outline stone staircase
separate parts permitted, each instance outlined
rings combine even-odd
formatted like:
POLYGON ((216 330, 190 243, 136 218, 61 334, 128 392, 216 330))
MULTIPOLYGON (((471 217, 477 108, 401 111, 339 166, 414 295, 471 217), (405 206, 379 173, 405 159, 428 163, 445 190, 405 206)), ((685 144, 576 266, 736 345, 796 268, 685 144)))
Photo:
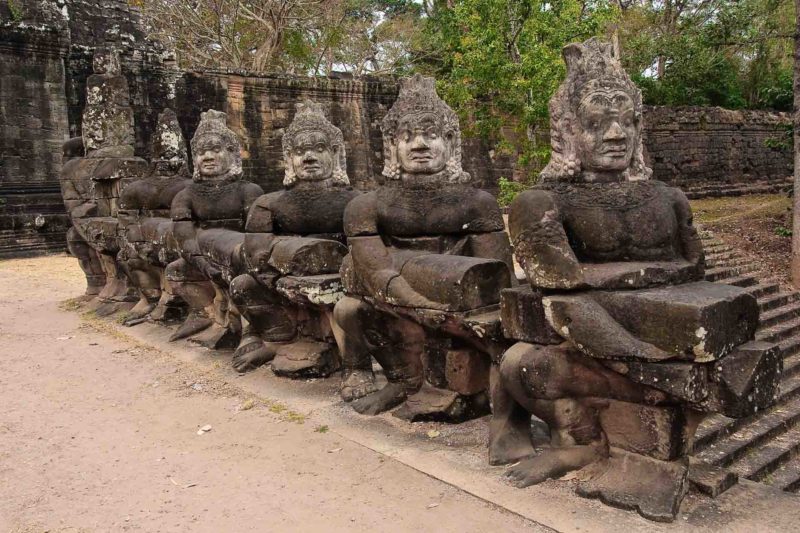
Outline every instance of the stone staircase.
POLYGON ((720 415, 709 416, 699 427, 696 436, 693 457, 707 464, 725 468, 738 473, 739 477, 768 484, 792 492, 800 492, 800 292, 783 291, 777 282, 757 279, 755 267, 738 252, 708 233, 703 233, 707 261, 706 280, 740 286, 757 298, 761 313, 760 323, 755 339, 778 343, 782 351, 784 366, 778 401, 775 406, 744 419, 733 419, 720 415))

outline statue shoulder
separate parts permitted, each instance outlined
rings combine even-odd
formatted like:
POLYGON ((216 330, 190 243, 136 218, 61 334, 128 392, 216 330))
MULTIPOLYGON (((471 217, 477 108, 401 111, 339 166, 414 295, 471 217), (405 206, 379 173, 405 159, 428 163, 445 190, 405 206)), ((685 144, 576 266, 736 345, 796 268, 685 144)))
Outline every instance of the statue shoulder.
POLYGON ((480 189, 475 189, 474 194, 470 195, 470 200, 472 216, 465 229, 475 232, 485 232, 500 231, 504 230, 505 226, 499 205, 495 196, 487 191, 480 189))
POLYGON ((378 234, 377 215, 377 196, 374 190, 363 194, 357 194, 350 200, 345 209, 344 214, 344 228, 345 232, 348 237, 363 235, 374 235, 378 234))

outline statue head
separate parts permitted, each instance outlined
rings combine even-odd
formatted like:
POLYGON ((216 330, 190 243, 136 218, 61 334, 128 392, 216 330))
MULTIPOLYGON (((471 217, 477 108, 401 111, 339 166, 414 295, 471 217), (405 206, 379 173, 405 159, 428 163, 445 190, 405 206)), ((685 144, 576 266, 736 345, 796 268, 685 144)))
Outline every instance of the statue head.
POLYGON ((309 101, 297 104, 297 111, 293 120, 284 133, 282 143, 285 167, 284 187, 291 188, 299 182, 320 182, 331 180, 333 185, 350 185, 346 170, 346 156, 342 131, 327 120, 319 104, 309 101))
POLYGON ((242 168, 241 147, 238 136, 226 126, 227 114, 214 110, 209 110, 201 114, 200 122, 191 141, 194 169, 193 180, 200 182, 218 183, 240 179, 243 172, 242 168))
POLYGON ((434 78, 416 75, 401 80, 398 98, 383 120, 384 167, 383 175, 389 179, 416 182, 428 182, 433 175, 445 183, 467 183, 471 177, 461 168, 461 139, 457 114, 436 94, 434 78))
POLYGON ((175 113, 172 109, 165 109, 158 117, 155 131, 152 136, 151 145, 152 163, 157 174, 175 174, 187 167, 187 146, 175 113))
POLYGON ((116 76, 121 74, 121 67, 119 53, 113 46, 105 45, 106 46, 97 47, 93 54, 93 70, 95 74, 102 74, 116 76))
POLYGON ((624 70, 609 44, 593 38, 581 43, 570 44, 564 48, 563 53, 568 75, 550 102, 551 139, 552 149, 551 160, 542 173, 542 179, 568 181, 627 181, 648 179, 652 172, 644 163, 641 133, 642 127, 642 104, 641 93, 624 70))

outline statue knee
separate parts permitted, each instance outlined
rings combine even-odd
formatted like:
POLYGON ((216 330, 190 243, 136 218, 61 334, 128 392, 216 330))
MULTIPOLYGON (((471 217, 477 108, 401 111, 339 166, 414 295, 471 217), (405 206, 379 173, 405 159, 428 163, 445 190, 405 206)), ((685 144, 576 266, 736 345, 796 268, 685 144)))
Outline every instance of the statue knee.
POLYGON ((168 281, 180 283, 186 280, 187 263, 183 258, 170 262, 165 269, 165 276, 168 281))
POLYGON ((522 395, 533 399, 554 400, 564 397, 566 382, 569 378, 565 367, 568 363, 563 350, 558 346, 528 344, 520 342, 511 347, 504 355, 499 367, 500 379, 504 386, 516 396, 522 395))
POLYGON ((247 299, 246 295, 258 289, 258 283, 254 277, 248 274, 242 274, 232 279, 229 286, 230 295, 233 302, 238 305, 244 305, 247 299))
POLYGON ((358 317, 362 307, 366 305, 361 301, 355 298, 345 296, 335 304, 333 312, 333 321, 338 327, 345 331, 349 331, 353 327, 358 325, 358 317))

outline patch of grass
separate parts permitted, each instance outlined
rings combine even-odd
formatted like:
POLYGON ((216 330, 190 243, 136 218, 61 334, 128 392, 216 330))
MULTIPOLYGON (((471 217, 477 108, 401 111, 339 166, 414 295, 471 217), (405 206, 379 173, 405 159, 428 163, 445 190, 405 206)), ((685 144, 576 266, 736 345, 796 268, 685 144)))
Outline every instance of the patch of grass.
POLYGON ((774 232, 777 236, 784 237, 791 237, 793 233, 791 229, 786 228, 782 226, 778 226, 780 227, 775 228, 774 232))
POLYGON ((769 218, 781 215, 791 208, 792 200, 785 195, 776 194, 772 195, 753 195, 734 197, 710 198, 690 201, 696 223, 712 225, 718 222, 740 218, 755 219, 769 218))
POLYGON ((66 311, 77 311, 82 307, 83 303, 82 299, 79 297, 75 298, 71 298, 63 301, 59 304, 59 308, 66 311))
POLYGON ((315 428, 314 431, 320 433, 326 433, 329 431, 329 427, 326 425, 320 425, 315 428))

